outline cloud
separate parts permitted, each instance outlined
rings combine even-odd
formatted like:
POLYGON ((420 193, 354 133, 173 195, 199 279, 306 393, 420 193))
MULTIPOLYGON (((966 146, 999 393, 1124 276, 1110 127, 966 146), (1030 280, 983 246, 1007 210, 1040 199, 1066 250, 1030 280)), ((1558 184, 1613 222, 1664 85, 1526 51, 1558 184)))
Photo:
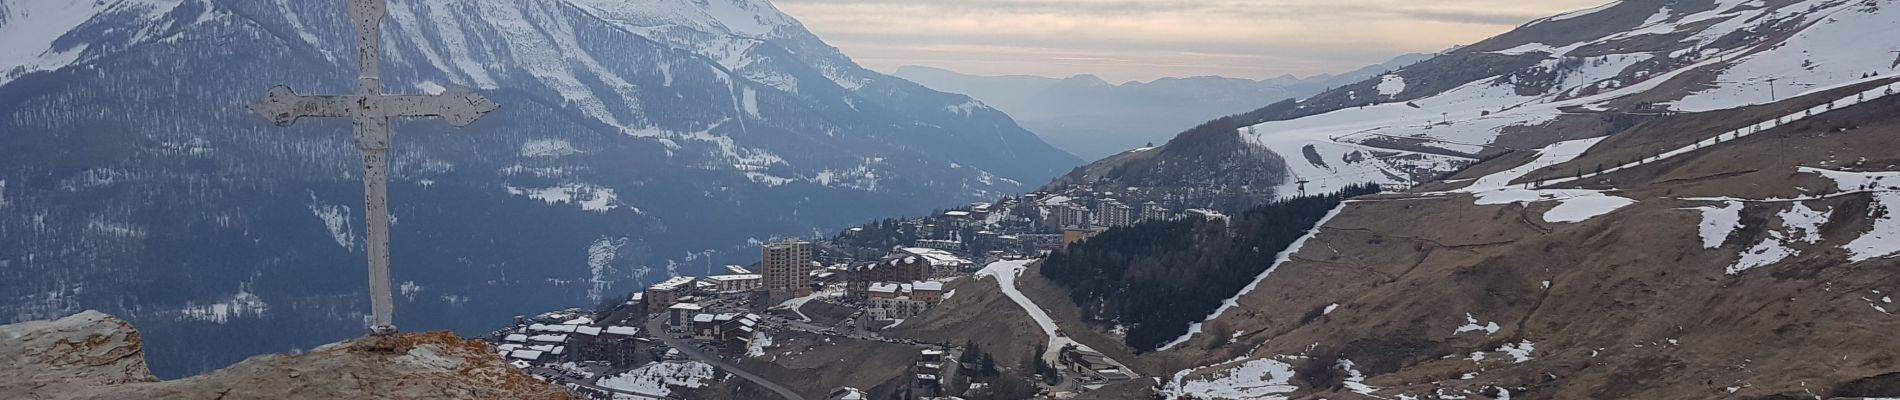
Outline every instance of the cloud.
POLYGON ((1063 76, 1091 72, 1112 80, 1149 79, 1164 76, 1227 74, 1258 78, 1290 73, 1302 75, 1343 71, 1408 52, 1429 52, 1499 34, 1531 19, 1595 5, 1605 0, 1442 0, 1431 2, 1374 0, 776 0, 778 6, 863 63, 886 70, 902 64, 922 64, 975 73, 1015 73, 1063 76))

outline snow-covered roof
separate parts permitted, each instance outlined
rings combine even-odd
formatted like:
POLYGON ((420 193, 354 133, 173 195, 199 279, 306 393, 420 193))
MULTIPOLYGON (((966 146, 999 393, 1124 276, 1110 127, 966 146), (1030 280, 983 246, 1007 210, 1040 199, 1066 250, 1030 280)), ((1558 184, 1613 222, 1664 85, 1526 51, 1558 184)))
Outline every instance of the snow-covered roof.
POLYGON ((674 277, 663 282, 651 286, 648 290, 669 291, 674 290, 684 286, 685 285, 694 282, 695 278, 691 277, 682 276, 680 277, 674 277))
POLYGON ((696 304, 690 303, 680 303, 669 307, 670 309, 686 311, 698 311, 704 308, 696 304))
POLYGON ((884 293, 895 293, 902 289, 899 284, 892 283, 874 283, 869 286, 867 290, 871 292, 884 293))
POLYGON ((528 336, 523 334, 511 334, 506 336, 505 341, 514 342, 522 342, 527 340, 528 336))
POLYGON ((540 351, 530 350, 515 350, 509 353, 509 357, 526 360, 538 360, 544 353, 540 351))
POLYGON ((720 322, 735 320, 739 315, 735 313, 726 313, 724 314, 719 314, 715 316, 715 320, 720 322))
POLYGON ((604 330, 600 327, 590 326, 581 326, 576 329, 576 333, 591 336, 597 336, 604 330))
POLYGON ((610 326, 605 328, 605 333, 617 335, 632 336, 638 334, 638 328, 626 326, 610 326))
POLYGON ((559 343, 567 341, 569 335, 536 335, 529 338, 530 341, 554 343, 559 343))
POLYGON ((705 277, 709 280, 724 281, 761 280, 763 275, 757 274, 736 274, 734 275, 718 275, 705 277))
POLYGON ((533 324, 529 326, 529 330, 541 332, 551 332, 570 333, 575 331, 576 325, 555 325, 533 324))
POLYGON ((505 344, 496 347, 498 351, 504 352, 508 352, 519 349, 524 346, 520 344, 505 344))
POLYGON ((693 317, 693 322, 713 322, 716 317, 712 314, 698 314, 693 317))
POLYGON ((593 318, 583 316, 566 321, 561 324, 566 325, 585 325, 593 323, 593 318))
POLYGON ((903 252, 922 257, 928 261, 933 265, 951 265, 970 264, 970 261, 944 250, 924 248, 903 248, 903 252))
POLYGON ((971 215, 971 213, 967 211, 949 211, 944 213, 945 216, 952 217, 967 217, 971 215))
POLYGON ((746 268, 742 266, 736 265, 728 265, 724 267, 728 274, 736 275, 740 275, 753 274, 753 272, 746 268))
POLYGON ((929 281, 922 281, 911 284, 913 290, 920 291, 939 291, 943 290, 944 286, 943 282, 929 281))

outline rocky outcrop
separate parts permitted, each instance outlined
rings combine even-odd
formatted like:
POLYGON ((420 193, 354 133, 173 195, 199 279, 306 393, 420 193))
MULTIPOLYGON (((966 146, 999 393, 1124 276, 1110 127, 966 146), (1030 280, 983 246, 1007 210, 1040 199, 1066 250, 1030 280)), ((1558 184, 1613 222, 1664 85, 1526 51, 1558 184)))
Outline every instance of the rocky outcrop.
POLYGON ((94 310, 57 320, 27 322, 0 327, 0 396, 9 399, 210 399, 214 398, 307 399, 375 398, 380 399, 566 399, 568 394, 507 366, 483 342, 464 339, 445 332, 408 334, 386 339, 384 349, 372 350, 363 339, 324 346, 308 353, 259 356, 210 374, 172 381, 157 381, 147 369, 138 331, 127 322, 94 310))
POLYGON ((129 323, 96 311, 88 311, 62 319, 49 321, 32 321, 0 327, 0 370, 0 376, 14 383, 0 382, 0 397, 21 398, 13 388, 22 384, 51 381, 90 385, 109 385, 157 381, 146 366, 140 337, 129 323))

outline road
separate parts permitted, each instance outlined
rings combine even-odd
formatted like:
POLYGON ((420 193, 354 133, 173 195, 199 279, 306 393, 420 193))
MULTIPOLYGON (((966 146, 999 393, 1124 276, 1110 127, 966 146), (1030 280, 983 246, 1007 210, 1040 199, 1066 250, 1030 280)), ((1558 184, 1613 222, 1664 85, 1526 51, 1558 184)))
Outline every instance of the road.
POLYGON ((662 323, 666 319, 662 316, 648 320, 646 326, 650 336, 659 339, 668 346, 679 351, 690 358, 713 366, 779 394, 783 398, 789 400, 806 400, 790 389, 759 376, 746 371, 726 362, 717 356, 705 354, 698 349, 671 335, 662 323))
MULTIPOLYGON (((1049 340, 1042 358, 1052 366, 1061 366, 1060 352, 1063 347, 1071 345, 1084 350, 1095 351, 1088 346, 1059 333, 1060 329, 1047 312, 1018 290, 1014 280, 1027 266, 1037 260, 998 261, 978 272, 977 277, 989 276, 995 278, 1005 295, 1026 311, 1033 320, 1042 328, 1049 340)), ((1141 376, 1119 361, 1104 356, 1104 360, 1118 368, 1135 380, 1141 376)))

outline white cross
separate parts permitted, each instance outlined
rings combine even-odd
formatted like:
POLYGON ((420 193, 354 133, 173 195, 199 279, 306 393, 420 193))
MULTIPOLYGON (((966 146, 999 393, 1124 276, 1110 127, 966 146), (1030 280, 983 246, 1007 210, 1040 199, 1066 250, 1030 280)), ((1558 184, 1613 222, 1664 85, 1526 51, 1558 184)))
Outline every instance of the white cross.
POLYGON ((380 25, 386 13, 385 0, 351 0, 351 16, 358 32, 359 88, 355 95, 337 96, 303 96, 282 85, 272 88, 265 97, 248 108, 279 126, 289 126, 304 117, 349 117, 355 125, 355 145, 363 153, 370 292, 373 316, 372 335, 386 336, 396 332, 393 322, 393 306, 389 270, 387 190, 387 154, 391 139, 390 125, 392 118, 415 117, 442 117, 456 127, 465 126, 498 107, 495 103, 465 88, 453 88, 441 95, 383 95, 380 82, 380 25))

